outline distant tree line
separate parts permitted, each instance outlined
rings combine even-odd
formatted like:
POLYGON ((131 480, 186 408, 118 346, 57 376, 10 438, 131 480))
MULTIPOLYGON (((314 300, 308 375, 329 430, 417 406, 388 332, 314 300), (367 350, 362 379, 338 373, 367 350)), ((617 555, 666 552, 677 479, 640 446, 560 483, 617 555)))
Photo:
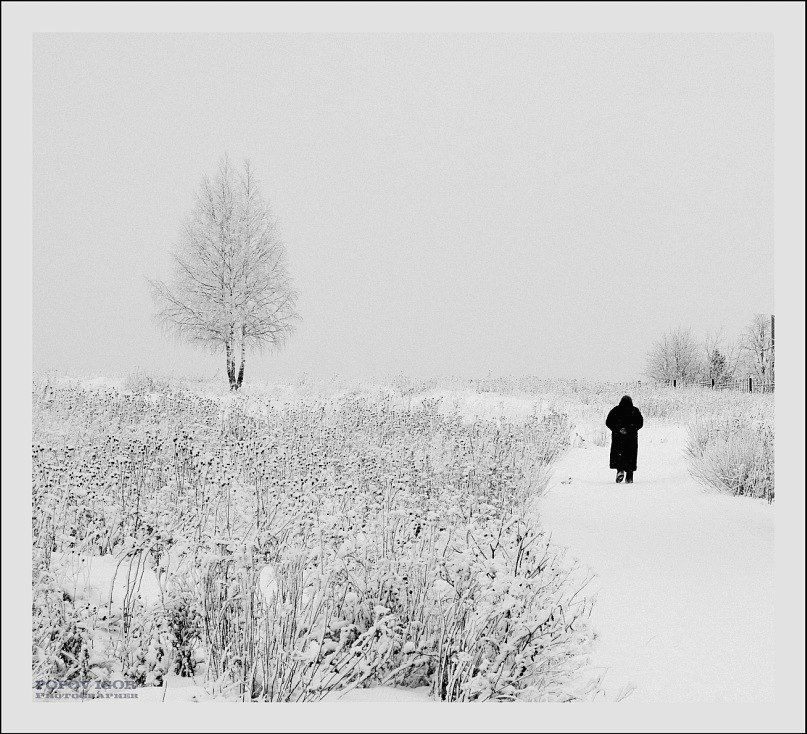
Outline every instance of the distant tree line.
POLYGON ((774 379, 775 354, 774 316, 765 314, 756 314, 738 338, 731 340, 726 338, 722 330, 709 334, 700 342, 689 328, 678 327, 667 332, 654 342, 647 356, 645 373, 651 380, 689 382, 714 380, 716 385, 729 383, 733 380, 750 376, 767 383, 774 379))

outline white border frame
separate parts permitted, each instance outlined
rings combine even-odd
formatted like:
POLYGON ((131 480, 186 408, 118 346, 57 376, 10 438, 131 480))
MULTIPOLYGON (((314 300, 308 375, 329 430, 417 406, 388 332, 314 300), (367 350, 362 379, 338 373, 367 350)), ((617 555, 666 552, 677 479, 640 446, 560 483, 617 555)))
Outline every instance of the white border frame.
POLYGON ((432 731, 804 731, 804 196, 804 4, 798 3, 202 3, 2 3, 2 592, 2 731, 230 731, 432 731), (464 705, 368 704, 300 704, 292 707, 274 704, 230 709, 227 703, 198 707, 137 704, 122 718, 115 702, 95 703, 78 710, 31 702, 29 632, 30 554, 18 550, 29 541, 31 404, 27 387, 31 371, 32 209, 32 32, 107 32, 202 31, 229 32, 244 31, 285 32, 527 32, 771 32, 775 34, 776 86, 775 311, 777 315, 777 478, 781 488, 777 496, 776 562, 777 702, 769 705, 539 705, 464 705))

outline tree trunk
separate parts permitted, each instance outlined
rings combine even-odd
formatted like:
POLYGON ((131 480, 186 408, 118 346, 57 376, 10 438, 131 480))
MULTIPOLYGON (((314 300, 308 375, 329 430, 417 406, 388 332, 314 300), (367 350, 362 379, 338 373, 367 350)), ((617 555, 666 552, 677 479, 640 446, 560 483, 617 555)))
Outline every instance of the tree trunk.
POLYGON ((232 339, 225 340, 227 375, 231 391, 236 389, 235 368, 234 357, 233 359, 232 339))
POLYGON ((239 389, 242 385, 245 367, 245 330, 242 326, 241 341, 240 366, 239 368, 235 390, 239 389))

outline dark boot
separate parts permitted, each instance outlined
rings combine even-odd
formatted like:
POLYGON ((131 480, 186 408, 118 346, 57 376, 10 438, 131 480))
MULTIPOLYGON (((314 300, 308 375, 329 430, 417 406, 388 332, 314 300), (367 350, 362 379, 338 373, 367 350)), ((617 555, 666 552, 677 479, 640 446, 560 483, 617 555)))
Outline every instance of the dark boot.
POLYGON ((626 483, 633 483, 633 471, 627 471, 626 474, 626 480, 625 478, 626 483))
POLYGON ((620 469, 617 473, 616 478, 616 483, 622 483, 623 480, 625 476, 625 473, 621 470, 620 469))

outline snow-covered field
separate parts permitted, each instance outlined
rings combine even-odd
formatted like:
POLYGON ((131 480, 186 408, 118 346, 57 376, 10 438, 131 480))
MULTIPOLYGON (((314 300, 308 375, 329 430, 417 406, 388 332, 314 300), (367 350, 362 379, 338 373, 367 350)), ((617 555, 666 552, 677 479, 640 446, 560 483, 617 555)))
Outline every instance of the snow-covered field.
POLYGON ((215 385, 43 379, 34 383, 34 599, 33 666, 34 680, 136 681, 138 700, 173 702, 230 699, 361 701, 497 700, 560 701, 769 701, 773 699, 773 521, 772 498, 771 445, 736 446, 722 456, 719 431, 707 430, 709 460, 723 472, 709 487, 692 479, 689 425, 772 426, 772 396, 642 387, 633 396, 645 415, 635 485, 614 485, 602 418, 619 396, 613 386, 524 381, 466 384, 401 382, 355 387, 257 386, 232 396, 215 385), (739 452, 750 457, 735 475, 724 467, 739 452))

